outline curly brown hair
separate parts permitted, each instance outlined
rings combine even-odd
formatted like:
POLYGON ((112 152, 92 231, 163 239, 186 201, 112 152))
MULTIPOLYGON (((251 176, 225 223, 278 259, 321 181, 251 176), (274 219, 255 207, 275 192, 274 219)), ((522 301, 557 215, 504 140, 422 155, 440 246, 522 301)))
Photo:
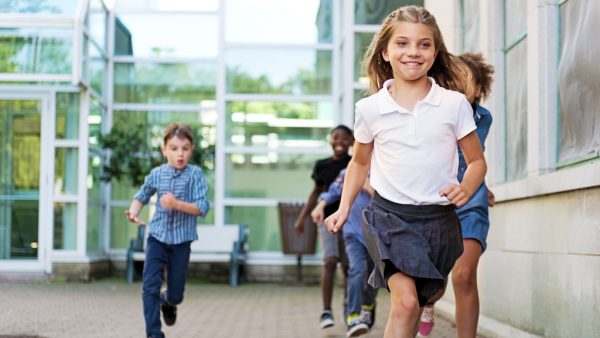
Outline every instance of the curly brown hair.
POLYGON ((475 98, 474 103, 479 103, 482 99, 486 99, 490 95, 492 87, 494 69, 491 64, 486 63, 482 53, 464 53, 458 56, 462 62, 464 62, 470 69, 476 85, 480 87, 480 93, 475 98))

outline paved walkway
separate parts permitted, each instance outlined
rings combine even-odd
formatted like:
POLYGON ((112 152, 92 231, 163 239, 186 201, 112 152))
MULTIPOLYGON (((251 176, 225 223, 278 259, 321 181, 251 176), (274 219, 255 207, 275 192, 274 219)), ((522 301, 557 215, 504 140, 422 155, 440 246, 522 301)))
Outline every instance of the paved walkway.
MULTIPOLYGON (((345 327, 341 322, 341 290, 336 290, 334 302, 334 313, 337 325, 324 331, 317 326, 321 307, 320 292, 318 286, 285 286, 273 284, 246 284, 234 289, 226 285, 191 282, 187 285, 184 303, 179 307, 177 323, 172 327, 164 327, 166 337, 197 338, 230 338, 234 337, 257 338, 340 338, 345 337, 345 327)), ((104 337, 119 338, 144 337, 144 325, 141 308, 140 283, 128 285, 117 278, 89 283, 0 283, 0 297, 3 305, 0 315, 0 338, 66 338, 70 337, 81 338, 104 337)), ((389 308, 389 297, 387 291, 382 290, 378 298, 377 319, 374 329, 364 337, 382 337, 389 308)), ((456 337, 455 330, 449 322, 438 316, 432 337, 456 337)))

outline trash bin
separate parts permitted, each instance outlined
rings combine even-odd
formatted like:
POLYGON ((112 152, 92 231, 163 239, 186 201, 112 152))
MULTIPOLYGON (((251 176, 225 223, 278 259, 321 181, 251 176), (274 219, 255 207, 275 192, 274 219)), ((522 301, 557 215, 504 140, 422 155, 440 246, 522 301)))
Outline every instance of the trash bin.
POLYGON ((283 253, 287 255, 297 255, 297 277, 298 281, 302 281, 302 255, 316 253, 316 246, 317 228, 310 218, 308 213, 304 220, 304 231, 302 235, 298 235, 294 229, 294 225, 304 205, 302 202, 279 202, 278 206, 283 253))

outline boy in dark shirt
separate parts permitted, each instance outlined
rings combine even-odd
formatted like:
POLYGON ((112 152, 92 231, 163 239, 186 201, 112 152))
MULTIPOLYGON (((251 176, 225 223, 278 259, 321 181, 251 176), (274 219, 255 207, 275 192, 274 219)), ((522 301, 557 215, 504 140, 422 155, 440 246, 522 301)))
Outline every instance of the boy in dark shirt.
MULTIPOLYGON (((315 164, 311 178, 315 181, 315 185, 308 198, 294 226, 295 230, 298 234, 303 234, 304 219, 315 206, 318 198, 320 194, 326 191, 342 169, 346 168, 351 159, 348 153, 348 151, 354 140, 352 130, 346 126, 340 125, 331 130, 330 136, 330 142, 333 152, 332 156, 324 159, 318 160, 315 164)), ((324 260, 321 279, 323 303, 323 312, 320 318, 320 324, 321 328, 333 327, 334 323, 331 307, 333 291, 333 282, 337 263, 340 262, 344 271, 344 276, 346 276, 348 266, 341 234, 330 235, 322 223, 318 225, 322 243, 322 248, 324 260)), ((325 210, 325 218, 337 210, 340 201, 338 201, 327 206, 325 210)))

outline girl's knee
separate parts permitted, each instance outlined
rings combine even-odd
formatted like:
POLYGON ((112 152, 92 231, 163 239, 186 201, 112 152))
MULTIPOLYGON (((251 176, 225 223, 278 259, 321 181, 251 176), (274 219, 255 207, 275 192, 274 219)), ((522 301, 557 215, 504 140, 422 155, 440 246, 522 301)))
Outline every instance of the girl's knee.
POLYGON ((476 270, 465 267, 458 267, 453 271, 452 276, 453 286, 456 288, 461 288, 463 289, 476 287, 477 283, 477 279, 476 270))
POLYGON ((411 314, 419 310, 419 303, 417 297, 414 295, 406 295, 401 298, 395 301, 393 300, 391 304, 391 311, 393 316, 400 316, 402 317, 408 314, 411 314))

